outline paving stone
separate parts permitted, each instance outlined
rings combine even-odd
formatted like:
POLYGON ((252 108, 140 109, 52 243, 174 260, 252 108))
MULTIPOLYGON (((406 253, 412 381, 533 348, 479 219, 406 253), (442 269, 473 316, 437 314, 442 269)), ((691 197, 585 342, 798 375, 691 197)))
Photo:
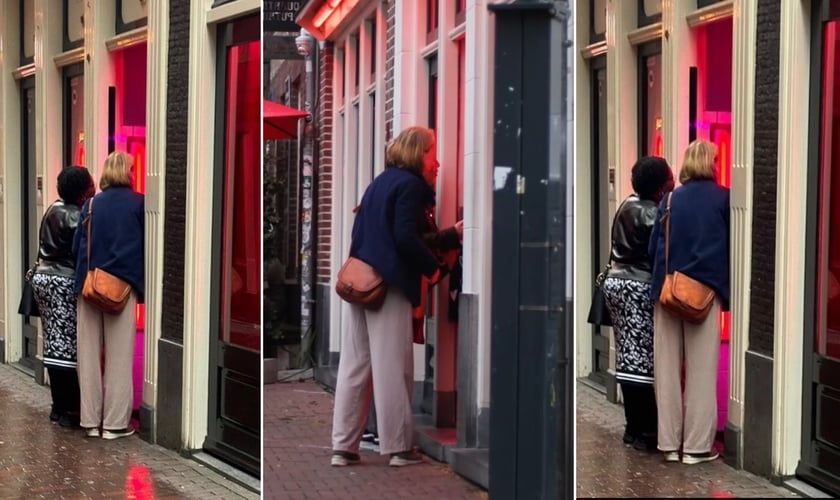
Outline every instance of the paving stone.
POLYGON ((334 401, 333 396, 311 381, 267 384, 264 391, 264 466, 263 490, 265 499, 305 498, 310 499, 326 498, 391 499, 395 498, 464 499, 487 498, 482 489, 451 472, 448 466, 426 457, 426 463, 397 469, 388 467, 388 458, 368 450, 361 450, 362 463, 338 469, 330 466, 332 414, 334 401))
POLYGON ((49 422, 50 402, 49 387, 37 385, 33 379, 10 365, 0 364, 0 414, 2 418, 0 429, 0 499, 25 498, 143 498, 170 499, 207 498, 205 491, 211 489, 227 499, 256 499, 260 496, 190 460, 162 447, 145 442, 136 436, 110 441, 85 437, 81 428, 64 428, 49 422))
POLYGON ((577 494, 578 498, 665 497, 725 498, 798 498, 795 493, 785 488, 773 485, 769 480, 729 466, 721 459, 698 465, 684 465, 680 463, 666 463, 659 452, 642 452, 623 446, 622 439, 624 428, 624 413, 621 405, 610 403, 602 394, 585 384, 577 382, 577 421, 576 467, 577 494))

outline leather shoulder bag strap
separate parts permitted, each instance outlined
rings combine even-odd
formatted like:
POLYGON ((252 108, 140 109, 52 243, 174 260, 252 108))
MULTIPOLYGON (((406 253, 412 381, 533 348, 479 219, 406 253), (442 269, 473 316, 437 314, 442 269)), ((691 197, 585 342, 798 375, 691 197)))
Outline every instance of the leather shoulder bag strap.
POLYGON ((90 270, 90 259, 91 237, 92 213, 93 203, 95 197, 90 197, 89 210, 87 224, 87 240, 86 244, 87 256, 87 266, 89 272, 90 270))
POLYGON ((666 205, 665 220, 665 274, 667 275, 669 271, 669 257, 670 235, 670 222, 671 210, 672 192, 669 192, 667 201, 666 205))

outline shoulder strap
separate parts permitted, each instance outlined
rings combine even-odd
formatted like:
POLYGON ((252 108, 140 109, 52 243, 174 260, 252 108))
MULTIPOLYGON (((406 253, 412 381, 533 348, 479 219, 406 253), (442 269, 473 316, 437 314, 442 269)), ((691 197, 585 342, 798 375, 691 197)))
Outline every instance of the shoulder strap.
POLYGON ((672 197, 673 192, 669 192, 666 204, 666 209, 664 217, 665 221, 665 273, 668 273, 669 260, 670 226, 671 205, 672 197))
POLYGON ((87 256, 87 264, 88 272, 90 269, 90 259, 91 237, 92 212, 94 197, 90 197, 89 210, 87 224, 87 240, 86 244, 87 256))

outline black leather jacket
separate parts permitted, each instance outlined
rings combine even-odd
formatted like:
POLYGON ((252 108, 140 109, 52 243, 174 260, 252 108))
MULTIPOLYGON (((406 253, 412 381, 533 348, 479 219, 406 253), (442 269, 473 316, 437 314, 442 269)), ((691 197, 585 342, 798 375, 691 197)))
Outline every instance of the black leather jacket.
POLYGON ((634 193, 625 200, 615 217, 612 230, 611 267, 606 276, 646 282, 650 282, 652 275, 652 260, 648 253, 648 248, 650 237, 657 213, 657 204, 653 201, 641 199, 634 193))
POLYGON ((75 269, 75 259, 72 252, 72 245, 76 229, 79 224, 80 208, 72 204, 66 204, 59 199, 49 207, 41 222, 40 233, 40 240, 38 256, 39 260, 36 272, 46 274, 74 277, 75 269))

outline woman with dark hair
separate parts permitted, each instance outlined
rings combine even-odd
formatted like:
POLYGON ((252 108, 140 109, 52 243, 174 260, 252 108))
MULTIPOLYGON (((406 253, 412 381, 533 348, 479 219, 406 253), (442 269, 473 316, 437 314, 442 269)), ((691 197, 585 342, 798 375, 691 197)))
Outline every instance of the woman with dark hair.
POLYGON ((77 363, 76 299, 74 291, 75 260, 72 251, 73 241, 80 217, 80 208, 95 191, 93 180, 86 168, 73 166, 62 169, 57 180, 59 199, 48 207, 42 219, 39 234, 38 264, 32 279, 32 286, 38 300, 43 330, 43 360, 49 374, 52 405, 50 420, 66 427, 79 426, 79 383, 76 369, 77 363))
POLYGON ((621 384, 626 422, 624 443, 639 450, 650 450, 656 448, 657 412, 653 383, 653 306, 650 296, 653 263, 648 253, 648 246, 652 229, 655 223, 658 203, 674 186, 673 174, 665 159, 657 157, 643 157, 632 168, 631 179, 634 192, 619 207, 613 222, 610 266, 602 287, 613 324, 616 354, 616 379, 621 384))
POLYGON ((79 415, 87 437, 100 437, 107 439, 117 439, 132 435, 135 431, 130 425, 133 400, 132 364, 136 337, 135 305, 144 301, 144 196, 133 190, 135 170, 132 157, 124 152, 113 152, 106 158, 99 185, 101 192, 86 202, 81 211, 82 227, 77 231, 73 247, 76 258, 76 282, 78 329, 78 369, 80 380, 81 410, 79 415), (127 303, 121 312, 115 314, 103 313, 81 295, 88 269, 101 269, 128 283, 132 287, 127 303))
POLYGON ((434 192, 423 174, 437 163, 434 131, 423 127, 410 127, 398 135, 387 147, 385 170, 374 179, 363 195, 352 229, 350 255, 367 263, 381 275, 388 288, 382 308, 373 311, 354 304, 345 304, 350 319, 342 327, 342 347, 338 370, 333 421, 331 465, 344 466, 359 462, 359 448, 372 395, 375 405, 381 455, 390 455, 389 466, 397 467, 421 463, 423 458, 413 450, 413 418, 411 400, 413 385, 412 309, 421 304, 421 277, 433 278, 439 273, 439 261, 424 241, 424 206, 434 192))

